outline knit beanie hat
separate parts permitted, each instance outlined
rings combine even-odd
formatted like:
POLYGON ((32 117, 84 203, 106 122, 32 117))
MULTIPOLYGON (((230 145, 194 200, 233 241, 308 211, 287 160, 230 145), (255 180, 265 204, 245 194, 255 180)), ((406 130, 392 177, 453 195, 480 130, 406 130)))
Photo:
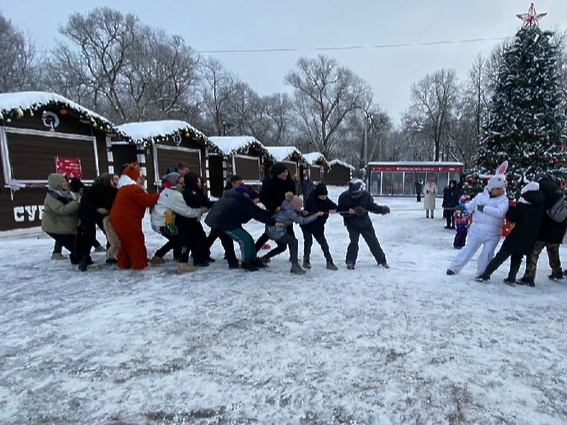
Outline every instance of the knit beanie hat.
POLYGON ((349 187, 348 191, 349 195, 354 196, 352 195, 356 196, 362 194, 362 188, 363 182, 359 179, 354 179, 349 182, 349 187))
POLYGON ((325 183, 321 182, 317 184, 314 190, 315 194, 318 196, 324 195, 328 195, 328 191, 326 186, 325 183))
POLYGON ((286 166, 283 162, 278 162, 274 163, 271 169, 272 173, 274 177, 288 170, 286 166))
POLYGON ((505 188, 506 183, 506 179, 504 175, 496 175, 489 179, 487 186, 489 192, 490 191, 495 188, 505 188))
POLYGON ((82 181, 78 178, 73 178, 69 183, 70 190, 73 192, 78 193, 80 190, 85 188, 85 186, 82 181))
POLYGON ((177 185, 177 183, 181 176, 182 175, 176 172, 172 172, 170 173, 165 175, 162 179, 162 187, 165 188, 170 188, 177 185))
POLYGON ((257 191, 253 189, 248 191, 248 195, 249 199, 254 200, 254 199, 258 199, 260 196, 259 192, 257 192, 257 191))
POLYGON ((291 192, 287 192, 285 195, 285 198, 291 205, 296 211, 300 211, 303 205, 302 199, 296 196, 291 192))
POLYGON ((141 174, 141 170, 137 164, 135 165, 129 165, 123 170, 122 174, 127 176, 131 179, 135 181, 137 181, 141 174))

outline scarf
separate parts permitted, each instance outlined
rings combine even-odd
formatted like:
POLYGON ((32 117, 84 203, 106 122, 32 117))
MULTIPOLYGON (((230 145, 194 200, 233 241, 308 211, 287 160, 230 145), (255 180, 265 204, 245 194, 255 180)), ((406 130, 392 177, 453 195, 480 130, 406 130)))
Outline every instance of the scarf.
POLYGON ((70 190, 62 190, 59 188, 52 188, 48 187, 47 190, 48 195, 52 196, 53 197, 64 204, 68 204, 70 202, 74 200, 74 198, 70 190))

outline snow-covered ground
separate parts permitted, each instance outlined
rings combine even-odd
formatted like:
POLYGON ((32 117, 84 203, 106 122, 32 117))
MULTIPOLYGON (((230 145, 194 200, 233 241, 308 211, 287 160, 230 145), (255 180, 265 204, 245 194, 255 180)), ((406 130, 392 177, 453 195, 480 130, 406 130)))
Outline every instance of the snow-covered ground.
MULTIPOLYGON (((177 275, 174 261, 141 272, 119 271, 103 263, 103 254, 94 254, 95 265, 82 274, 68 263, 49 260, 53 241, 42 235, 0 238, 0 424, 526 424, 567 424, 567 282, 550 282, 546 255, 542 255, 535 288, 504 286, 508 263, 496 272, 489 284, 474 282, 475 263, 469 264, 458 276, 447 276, 444 271, 456 252, 452 247, 453 231, 445 230, 440 208, 434 221, 425 219, 421 204, 412 199, 377 198, 377 202, 389 205, 393 213, 387 216, 371 215, 391 267, 388 271, 377 267, 363 241, 355 271, 346 270, 344 259, 348 238, 339 215, 329 217, 327 235, 339 272, 327 271, 319 247, 313 246, 312 267, 302 278, 290 274, 287 253, 273 259, 268 270, 252 273, 227 269, 218 241, 212 249, 217 262, 193 274, 177 275)), ((149 255, 165 241, 145 221, 149 255)), ((253 222, 246 227, 256 238, 262 231, 262 225, 253 222)), ((342 188, 332 188, 331 196, 335 201, 342 188)))

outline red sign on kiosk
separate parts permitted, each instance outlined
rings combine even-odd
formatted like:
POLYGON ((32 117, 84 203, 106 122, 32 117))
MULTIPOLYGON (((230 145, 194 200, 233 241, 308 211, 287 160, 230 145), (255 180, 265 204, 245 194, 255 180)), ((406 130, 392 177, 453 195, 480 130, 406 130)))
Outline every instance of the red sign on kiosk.
POLYGON ((56 157, 56 172, 60 174, 66 175, 69 179, 76 178, 82 179, 81 161, 77 158, 64 158, 56 157))

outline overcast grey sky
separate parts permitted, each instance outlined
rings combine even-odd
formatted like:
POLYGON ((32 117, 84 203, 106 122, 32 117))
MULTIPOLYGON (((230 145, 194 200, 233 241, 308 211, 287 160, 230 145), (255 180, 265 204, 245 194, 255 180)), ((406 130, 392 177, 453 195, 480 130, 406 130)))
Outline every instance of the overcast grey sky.
MULTIPOLYGON (((477 53, 487 56, 500 39, 514 36, 522 22, 514 15, 528 11, 531 1, 517 0, 352 0, 348 1, 330 0, 204 0, 200 1, 170 0, 95 0, 80 2, 53 0, 49 2, 36 0, 0 2, 0 9, 15 25, 29 34, 40 48, 50 48, 60 36, 57 30, 73 12, 85 12, 100 6, 107 6, 125 13, 132 12, 143 22, 184 37, 188 45, 207 56, 214 56, 262 95, 290 90, 283 82, 285 74, 294 67, 299 57, 314 57, 318 54, 324 54, 334 58, 370 83, 377 103, 398 123, 401 113, 409 106, 410 86, 429 73, 442 68, 455 68, 459 79, 464 79, 477 53), (287 52, 273 52, 207 53, 213 51, 226 50, 277 49, 290 48, 295 50, 287 52), (334 50, 315 50, 320 47, 340 48, 350 46, 364 46, 356 49, 334 50), (451 43, 425 45, 419 43, 451 41, 451 43), (391 47, 371 48, 378 45, 395 45, 391 47), (481 39, 474 42, 462 41, 481 39)), ((536 11, 549 13, 539 22, 542 29, 567 28, 567 0, 543 0, 535 2, 536 11)))

